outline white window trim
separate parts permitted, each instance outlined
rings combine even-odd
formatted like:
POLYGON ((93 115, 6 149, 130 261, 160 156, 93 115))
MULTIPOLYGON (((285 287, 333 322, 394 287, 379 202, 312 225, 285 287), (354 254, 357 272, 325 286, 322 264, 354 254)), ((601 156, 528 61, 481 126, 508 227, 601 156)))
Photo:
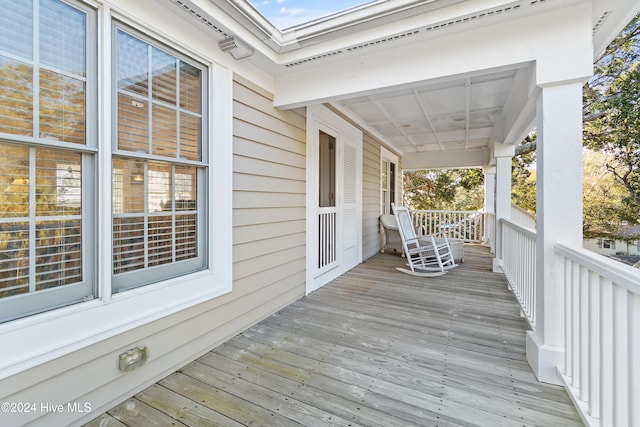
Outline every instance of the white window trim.
POLYGON ((208 199, 208 263, 210 269, 124 292, 111 295, 111 134, 111 13, 106 5, 98 14, 99 63, 98 68, 99 93, 98 100, 100 150, 98 158, 99 177, 98 184, 98 214, 96 220, 99 232, 98 263, 98 298, 5 323, 0 325, 0 348, 9 349, 0 361, 0 380, 98 342, 215 298, 232 290, 232 92, 233 76, 231 71, 209 60, 197 58, 208 67, 209 95, 209 144, 216 144, 215 150, 209 148, 208 199))
POLYGON ((394 203, 398 204, 397 196, 400 194, 399 189, 399 185, 401 173, 400 172, 399 165, 398 156, 383 146, 380 146, 380 200, 379 207, 380 211, 379 214, 382 215, 383 213, 383 208, 384 200, 383 196, 382 177, 382 169, 384 160, 395 164, 396 168, 396 177, 394 185, 394 192, 396 196, 396 200, 394 200, 394 203))

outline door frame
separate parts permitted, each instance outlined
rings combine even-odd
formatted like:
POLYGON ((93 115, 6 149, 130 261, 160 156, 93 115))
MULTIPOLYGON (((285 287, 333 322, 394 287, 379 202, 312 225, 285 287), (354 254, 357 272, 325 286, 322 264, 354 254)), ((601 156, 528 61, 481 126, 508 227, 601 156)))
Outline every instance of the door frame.
MULTIPOLYGON (((306 294, 311 293, 355 266, 362 262, 362 132, 332 111, 322 105, 307 106, 306 196, 306 294), (336 161, 338 174, 336 178, 337 228, 337 263, 333 268, 320 270, 317 264, 319 240, 317 222, 319 208, 318 204, 319 196, 319 171, 318 164, 319 134, 320 130, 336 137, 336 161), (356 253, 348 259, 344 259, 342 243, 345 231, 342 225, 343 192, 344 176, 343 159, 345 143, 349 143, 356 148, 355 158, 356 190, 356 253)), ((353 229, 348 231, 353 234, 353 229)))

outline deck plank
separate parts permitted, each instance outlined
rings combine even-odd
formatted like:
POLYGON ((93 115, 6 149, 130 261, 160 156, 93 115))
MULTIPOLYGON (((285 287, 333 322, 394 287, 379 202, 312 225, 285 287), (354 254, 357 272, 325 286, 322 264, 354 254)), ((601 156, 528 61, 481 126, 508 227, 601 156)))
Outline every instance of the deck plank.
POLYGON ((155 420, 192 426, 211 425, 354 426, 576 426, 583 425, 564 388, 538 382, 525 359, 525 344, 527 325, 503 275, 491 271, 492 258, 486 248, 467 245, 464 263, 444 276, 433 278, 418 278, 395 271, 405 261, 396 254, 379 254, 313 293, 276 313, 92 422, 91 427, 99 420, 129 425, 126 408, 133 403, 155 420))

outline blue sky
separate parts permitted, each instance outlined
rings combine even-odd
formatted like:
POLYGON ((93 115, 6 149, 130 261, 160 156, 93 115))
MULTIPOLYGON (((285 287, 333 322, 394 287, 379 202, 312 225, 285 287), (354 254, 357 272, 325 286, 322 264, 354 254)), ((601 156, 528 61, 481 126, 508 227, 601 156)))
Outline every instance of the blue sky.
POLYGON ((277 28, 282 29, 299 24, 362 4, 367 3, 372 0, 249 0, 249 2, 277 28))

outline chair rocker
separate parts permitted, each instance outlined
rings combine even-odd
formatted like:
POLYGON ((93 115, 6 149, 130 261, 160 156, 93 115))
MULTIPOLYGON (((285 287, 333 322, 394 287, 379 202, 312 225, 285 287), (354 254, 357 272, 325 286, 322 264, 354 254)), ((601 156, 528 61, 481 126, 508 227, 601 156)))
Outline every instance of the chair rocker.
POLYGON ((406 206, 393 206, 393 210, 398 224, 398 228, 409 268, 397 267, 398 271, 420 277, 435 277, 443 275, 450 269, 458 266, 454 260, 447 237, 436 239, 433 235, 423 236, 418 236, 415 231, 409 210, 406 206))

